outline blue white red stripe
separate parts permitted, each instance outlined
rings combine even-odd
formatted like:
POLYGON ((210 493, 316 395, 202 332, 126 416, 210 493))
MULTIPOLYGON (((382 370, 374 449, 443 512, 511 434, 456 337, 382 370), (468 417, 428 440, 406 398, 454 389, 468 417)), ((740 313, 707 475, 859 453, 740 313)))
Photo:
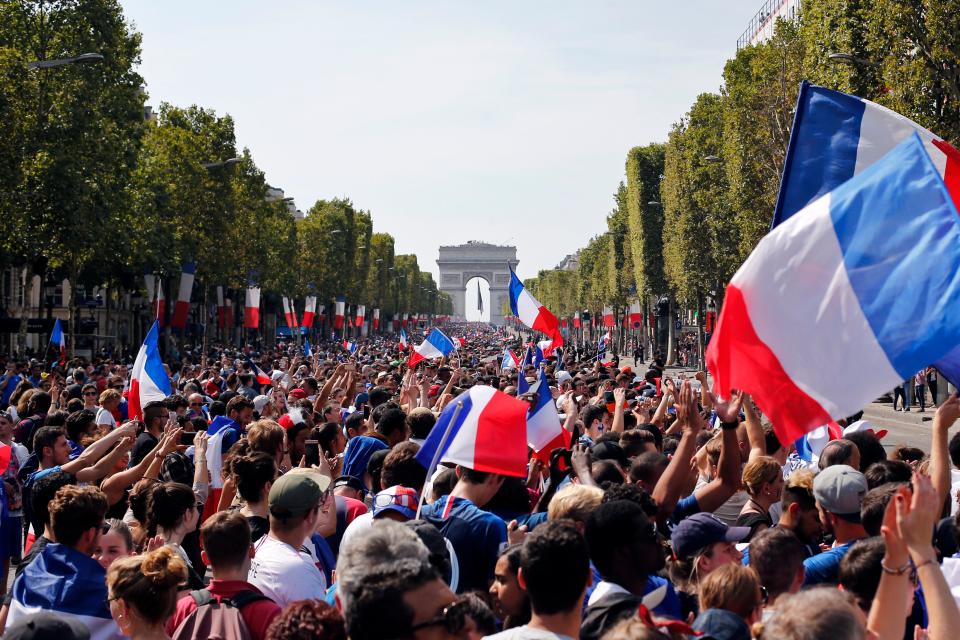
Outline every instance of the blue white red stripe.
POLYGON ((527 417, 527 443, 536 452, 552 444, 556 446, 563 446, 563 430, 546 376, 545 370, 541 368, 536 396, 536 403, 529 411, 527 417))
POLYGON ((314 295, 309 295, 305 297, 305 303, 302 326, 308 330, 312 328, 316 315, 317 297, 314 295))
POLYGON ((59 354, 59 364, 63 366, 66 362, 66 351, 65 338, 59 318, 55 320, 53 329, 50 338, 50 342, 59 354))
POLYGON ((404 329, 401 326, 399 334, 399 348, 404 351, 407 350, 409 345, 407 335, 404 329))
POLYGON ((269 375, 265 372, 248 357, 246 360, 247 365, 250 367, 251 371, 255 377, 257 385, 270 385, 272 381, 269 375))
POLYGON ((137 355, 131 374, 130 387, 128 397, 128 412, 131 417, 142 421, 142 407, 148 403, 154 401, 162 400, 171 394, 171 384, 159 353, 158 342, 159 323, 155 321, 148 333, 137 355))
POLYGON ((489 386, 477 385, 458 396, 445 408, 416 458, 423 466, 428 467, 438 449, 445 432, 449 431, 444 450, 439 451, 441 461, 457 464, 473 470, 525 478, 527 470, 526 414, 529 405, 489 386))
POLYGON ((501 364, 501 370, 513 369, 517 369, 520 362, 519 358, 507 347, 504 352, 501 364))
POLYGON ((409 359, 408 366, 412 368, 418 363, 423 360, 441 358, 450 354, 457 348, 454 342, 439 329, 434 328, 420 345, 415 348, 409 359))
POLYGON ((338 296, 335 302, 334 329, 339 330, 343 327, 345 312, 345 296, 338 296))
POLYGON ((552 339, 558 346, 562 346, 563 340, 559 327, 559 323, 556 317, 538 301, 523 285, 511 268, 511 279, 509 289, 510 303, 513 314, 518 317, 521 322, 531 329, 542 332, 552 339))
POLYGON ((189 312, 190 302, 195 276, 196 266, 193 262, 182 263, 181 276, 177 300, 174 309, 170 324, 173 328, 183 329, 186 325, 189 312))
POLYGON ((251 279, 246 290, 244 313, 244 327, 250 329, 255 329, 259 328, 260 320, 260 299, 261 289, 251 279))
POLYGON ((919 137, 914 135, 873 165, 781 224, 765 237, 730 281, 718 325, 708 348, 707 361, 721 397, 735 388, 749 392, 773 423, 781 442, 790 443, 810 430, 853 413, 960 344, 960 241, 960 227, 953 201, 919 137))

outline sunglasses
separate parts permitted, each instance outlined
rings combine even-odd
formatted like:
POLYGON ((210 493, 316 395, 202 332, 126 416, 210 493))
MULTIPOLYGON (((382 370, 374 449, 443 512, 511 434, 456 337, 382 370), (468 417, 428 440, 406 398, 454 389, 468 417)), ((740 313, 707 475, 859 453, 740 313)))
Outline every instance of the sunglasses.
POLYGON ((202 403, 198 402, 194 402, 196 403, 190 403, 190 405, 188 406, 195 407, 202 407, 202 403))
POLYGON ((85 392, 84 391, 83 396, 97 396, 97 393, 95 392, 85 392))
POLYGON ((455 601, 443 609, 439 615, 424 622, 411 626, 410 629, 411 634, 421 629, 441 625, 451 635, 460 633, 466 627, 467 607, 467 602, 464 597, 455 601))

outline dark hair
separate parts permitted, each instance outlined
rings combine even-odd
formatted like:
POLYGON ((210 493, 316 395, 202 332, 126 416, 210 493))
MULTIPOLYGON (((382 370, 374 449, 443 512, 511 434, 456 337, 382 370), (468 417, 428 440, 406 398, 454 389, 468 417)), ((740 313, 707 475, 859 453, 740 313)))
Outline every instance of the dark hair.
POLYGON ((381 386, 374 386, 369 392, 369 403, 372 408, 375 408, 389 401, 393 397, 393 393, 388 388, 381 386))
POLYGON ((344 620, 339 611, 334 607, 322 601, 314 600, 297 600, 286 606, 270 625, 265 636, 265 640, 313 640, 319 638, 326 640, 347 640, 344 620))
POLYGON ((864 473, 869 488, 872 489, 888 483, 910 483, 913 471, 911 466, 907 463, 900 460, 881 460, 870 465, 864 473))
POLYGON ((641 455, 647 451, 646 444, 653 444, 656 448, 656 442, 652 433, 644 429, 633 429, 624 431, 620 436, 618 443, 628 458, 641 455))
POLYGON ((580 416, 581 422, 583 423, 584 429, 588 429, 595 420, 602 420, 603 418, 608 412, 605 406, 595 405, 588 405, 581 411, 580 416))
POLYGON ((413 409, 406 419, 412 437, 420 439, 426 439, 432 430, 436 422, 436 418, 432 412, 425 408, 422 410, 413 409))
POLYGON ((820 471, 830 466, 839 465, 843 464, 852 466, 850 462, 856 448, 855 444, 849 440, 845 438, 829 441, 820 454, 818 464, 820 471))
POLYGON ((238 413, 246 409, 254 409, 255 407, 252 401, 241 395, 238 395, 230 399, 226 406, 226 414, 228 418, 231 412, 236 412, 238 413))
POLYGON ((76 484, 76 477, 71 473, 59 471, 46 474, 35 480, 29 493, 30 504, 33 514, 31 520, 34 525, 41 524, 40 529, 36 530, 37 535, 42 534, 44 525, 50 524, 49 506, 57 492, 63 487, 76 484))
POLYGON ((585 534, 590 558, 602 576, 606 578, 612 576, 616 571, 615 565, 618 551, 627 544, 632 544, 626 536, 624 532, 634 532, 649 529, 650 520, 639 505, 629 500, 613 500, 602 504, 590 514, 587 520, 585 534))
POLYGON ((66 433, 64 429, 60 427, 48 426, 43 426, 34 433, 33 440, 33 450, 36 454, 38 458, 42 460, 43 454, 43 448, 48 447, 53 448, 55 444, 60 437, 66 437, 66 433))
POLYGON ((649 485, 654 483, 657 478, 661 475, 669 463, 667 457, 660 453, 656 452, 646 452, 636 457, 633 461, 630 468, 629 473, 630 478, 633 483, 643 482, 649 485))
POLYGON ((143 408, 143 420, 148 429, 153 420, 162 418, 163 411, 167 409, 164 401, 153 401, 146 404, 143 408))
POLYGON ((948 445, 949 455, 954 467, 960 469, 960 430, 951 437, 948 445))
POLYGON ((364 574, 363 580, 358 581, 346 607, 346 628, 350 640, 380 640, 384 638, 409 636, 415 612, 404 600, 403 595, 439 578, 432 566, 413 559, 400 558, 396 561, 377 565, 364 574))
POLYGON ((415 489, 419 492, 426 478, 426 468, 414 458, 419 450, 419 446, 411 442, 402 442, 392 449, 385 458, 381 472, 381 483, 384 489, 397 485, 415 489))
POLYGON ((210 403, 208 408, 208 412, 211 418, 218 416, 224 416, 226 413, 226 407, 225 403, 219 400, 215 400, 210 403))
POLYGON ((339 424, 333 422, 328 422, 314 429, 313 433, 313 437, 318 440, 319 446, 329 457, 332 453, 332 447, 340 430, 339 424))
POLYGON ((196 507, 196 499, 191 487, 180 483, 166 482, 156 484, 151 487, 148 494, 146 504, 146 525, 151 536, 156 534, 157 528, 172 529, 177 526, 188 510, 196 507))
POLYGON ((766 425, 764 427, 763 426, 766 450, 766 455, 771 456, 776 453, 782 448, 782 444, 774 430, 772 425, 766 425))
POLYGON ((43 422, 43 426, 50 426, 65 427, 68 418, 71 413, 82 410, 82 400, 78 399, 74 399, 69 402, 77 402, 73 405, 68 404, 68 410, 57 410, 48 412, 43 422))
POLYGON ((249 555, 251 540, 251 530, 246 518, 238 512, 220 511, 209 517, 200 529, 200 536, 205 550, 214 569, 221 568, 241 568, 249 555))
POLYGON ((848 440, 854 443, 858 447, 860 455, 860 466, 859 471, 863 472, 876 462, 887 459, 885 450, 879 439, 872 433, 864 431, 847 434, 843 437, 848 440))
POLYGON ((546 521, 525 538, 521 552, 521 566, 532 608, 538 614, 552 614, 570 610, 579 607, 590 573, 587 545, 576 526, 567 521, 546 521))
POLYGON ((477 471, 466 467, 460 466, 460 479, 470 484, 483 484, 492 474, 488 472, 477 471))
POLYGON ((531 510, 530 503, 530 495, 523 478, 506 476, 495 494, 483 508, 488 511, 498 514, 508 521, 514 517, 528 514, 531 510))
POLYGON ((385 437, 389 437, 398 431, 406 434, 406 414, 399 408, 394 409, 392 408, 383 412, 376 424, 376 431, 385 437))
POLYGON ((41 415, 46 414, 49 410, 52 403, 52 399, 49 393, 39 390, 31 396, 27 406, 28 413, 32 415, 36 414, 41 415))
POLYGON ((784 527, 773 527, 762 531, 751 540, 749 564, 758 574, 761 585, 766 588, 772 598, 788 592, 803 563, 805 556, 804 546, 793 531, 784 527))
POLYGON ((432 495, 434 499, 438 499, 443 496, 450 494, 457 482, 457 476, 454 470, 449 468, 443 468, 434 478, 432 485, 432 495))
POLYGON ((349 429, 353 429, 356 433, 362 429, 362 425, 366 420, 363 415, 363 412, 354 411, 344 420, 344 426, 349 435, 349 429))
POLYGON ((90 486, 67 485, 60 488, 49 505, 50 522, 57 542, 69 547, 75 547, 84 532, 101 526, 108 507, 106 495, 100 490, 90 486))
POLYGON ((861 523, 868 535, 873 536, 880 535, 884 515, 889 502, 900 487, 908 484, 901 482, 892 482, 873 487, 865 494, 861 504, 861 523))
POLYGON ((872 602, 876 594, 882 574, 881 562, 885 553, 885 543, 881 537, 877 536, 856 541, 848 550, 841 560, 839 568, 839 582, 844 591, 853 594, 859 606, 865 611, 869 611, 872 602))
POLYGON ((908 462, 921 462, 926 456, 921 448, 905 445, 900 445, 894 449, 891 455, 893 460, 908 462))
POLYGON ((647 431, 653 435, 655 444, 658 451, 662 451, 664 444, 664 437, 660 429, 655 425, 651 423, 639 423, 636 427, 637 430, 647 431))
POLYGON ((274 458, 268 454, 261 452, 252 452, 251 454, 230 457, 230 472, 233 476, 238 493, 242 499, 249 503, 257 503, 261 501, 261 493, 265 485, 275 480, 277 471, 274 458))
POLYGON ((382 488, 381 481, 381 474, 384 464, 385 459, 389 455, 390 449, 382 449, 373 453, 368 460, 365 472, 371 476, 371 491, 378 491, 382 488))
POLYGON ((497 633, 497 622, 493 612, 485 600, 476 592, 470 592, 463 596, 464 607, 466 615, 473 621, 478 633, 481 637, 485 638, 497 633))
POLYGON ((92 411, 87 409, 71 413, 67 418, 66 423, 66 430, 68 438, 75 443, 79 444, 82 436, 91 422, 95 421, 97 415, 92 411))
POLYGON ((597 460, 592 463, 591 472, 592 477, 596 484, 604 488, 610 485, 624 484, 625 480, 621 467, 615 460, 597 460))

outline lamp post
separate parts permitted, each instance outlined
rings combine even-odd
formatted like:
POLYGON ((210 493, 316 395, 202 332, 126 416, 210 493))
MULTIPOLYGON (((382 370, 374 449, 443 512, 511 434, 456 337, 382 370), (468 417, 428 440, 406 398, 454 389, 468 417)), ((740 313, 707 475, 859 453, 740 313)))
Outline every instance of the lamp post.
POLYGON ((31 70, 40 69, 46 69, 75 64, 83 64, 98 63, 104 60, 104 55, 97 53, 84 53, 77 56, 57 59, 32 61, 27 63, 27 68, 31 70))
MULTIPOLYGON (((209 289, 209 284, 204 277, 202 280, 203 292, 203 311, 201 316, 203 327, 202 358, 206 357, 209 341, 208 321, 209 303, 208 297, 209 289)), ((225 160, 201 163, 201 166, 212 176, 218 172, 218 170, 234 166, 243 160, 238 157, 232 157, 225 160)))

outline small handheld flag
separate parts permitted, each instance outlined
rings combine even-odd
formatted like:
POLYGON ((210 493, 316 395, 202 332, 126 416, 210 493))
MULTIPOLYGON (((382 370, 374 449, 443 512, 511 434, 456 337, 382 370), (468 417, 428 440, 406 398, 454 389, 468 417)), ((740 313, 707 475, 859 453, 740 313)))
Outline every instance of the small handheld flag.
POLYGON ((270 377, 248 357, 246 360, 247 365, 249 366, 256 379, 256 383, 260 385, 270 385, 272 381, 270 377))
POLYGON ((399 337, 399 346, 400 350, 406 351, 409 345, 407 337, 405 330, 401 326, 399 337))
POLYGON ((139 351, 132 370, 131 375, 129 394, 129 415, 139 420, 143 419, 142 408, 150 402, 162 400, 171 394, 171 384, 159 353, 158 342, 159 323, 155 321, 148 333, 139 351))
POLYGON ((421 361, 427 359, 441 358, 455 351, 456 347, 453 341, 443 333, 440 329, 434 328, 420 345, 415 348, 409 359, 408 366, 411 368, 421 361))
POLYGON ((50 343, 55 351, 59 354, 59 363, 62 367, 66 362, 66 351, 65 338, 59 318, 55 320, 53 329, 50 338, 50 343))
POLYGON ((304 356, 307 358, 312 358, 313 354, 312 348, 310 343, 308 339, 305 339, 303 348, 304 352, 304 356))

